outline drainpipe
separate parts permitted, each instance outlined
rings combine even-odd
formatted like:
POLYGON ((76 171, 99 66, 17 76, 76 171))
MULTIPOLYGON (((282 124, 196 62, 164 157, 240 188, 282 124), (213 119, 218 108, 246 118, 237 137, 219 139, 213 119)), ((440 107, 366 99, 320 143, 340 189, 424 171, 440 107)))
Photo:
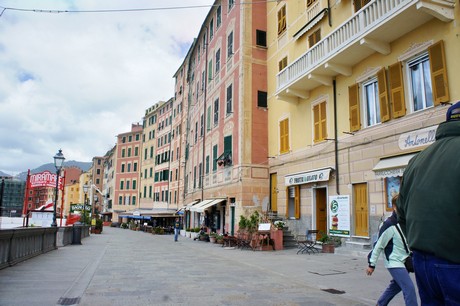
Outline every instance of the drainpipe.
POLYGON ((334 114, 334 131, 335 135, 334 136, 335 156, 335 160, 336 180, 336 191, 338 195, 340 195, 339 184, 339 175, 338 154, 338 134, 337 113, 337 94, 336 85, 336 81, 334 78, 333 83, 333 94, 334 114))

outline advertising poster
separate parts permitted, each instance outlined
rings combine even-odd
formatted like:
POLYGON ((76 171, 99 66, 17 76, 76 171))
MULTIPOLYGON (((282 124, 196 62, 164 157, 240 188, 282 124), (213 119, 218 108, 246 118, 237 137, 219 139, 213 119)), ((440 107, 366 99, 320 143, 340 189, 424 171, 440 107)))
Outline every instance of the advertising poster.
POLYGON ((329 202, 328 206, 329 212, 329 234, 334 235, 348 237, 350 236, 350 199, 349 195, 338 195, 336 196, 329 196, 329 202))

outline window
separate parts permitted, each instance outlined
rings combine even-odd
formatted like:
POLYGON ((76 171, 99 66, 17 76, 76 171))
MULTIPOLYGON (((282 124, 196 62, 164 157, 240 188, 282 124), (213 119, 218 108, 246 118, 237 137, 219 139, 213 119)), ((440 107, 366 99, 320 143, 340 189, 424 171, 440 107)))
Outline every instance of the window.
POLYGON ((216 18, 216 28, 219 28, 221 24, 222 14, 221 6, 220 5, 217 7, 216 18))
POLYGON ((228 116, 231 112, 232 114, 232 95, 233 93, 232 88, 232 84, 230 84, 227 88, 226 93, 227 97, 226 98, 226 113, 228 116))
POLYGON ((214 21, 215 20, 211 19, 209 29, 209 35, 211 41, 214 35, 214 21))
POLYGON ((133 180, 132 185, 132 189, 135 190, 136 190, 137 185, 137 181, 135 180, 133 180))
POLYGON ((134 149, 134 156, 138 156, 139 154, 139 149, 140 148, 136 147, 134 149))
POLYGON ((212 81, 213 79, 212 61, 211 59, 208 64, 208 82, 212 81))
POLYGON ((321 35, 320 28, 314 32, 310 35, 308 37, 309 47, 311 48, 317 43, 321 40, 321 35))
POLYGON ((430 66, 429 57, 427 53, 409 62, 408 63, 409 76, 411 88, 411 92, 413 105, 413 110, 418 111, 433 106, 433 96, 431 80, 430 73, 430 66))
POLYGON ((132 205, 136 205, 136 196, 132 196, 132 205))
POLYGON ((287 57, 285 57, 280 61, 279 62, 279 71, 281 71, 285 68, 287 67, 287 57))
POLYGON ((127 166, 127 172, 131 172, 131 163, 128 163, 127 166))
POLYGON ((314 4, 317 0, 307 0, 307 8, 308 8, 314 4))
POLYGON ((279 35, 283 34, 286 30, 286 5, 284 5, 278 12, 278 35, 279 35))
POLYGON ((368 4, 371 0, 354 0, 354 6, 355 12, 359 11, 361 8, 368 4))
POLYGON ((327 137, 326 112, 326 102, 322 102, 313 106, 313 110, 314 134, 314 142, 324 141, 327 137))
POLYGON ((136 161, 133 165, 133 171, 136 172, 137 172, 137 163, 136 161))
POLYGON ((260 107, 267 108, 267 92, 263 91, 258 91, 258 93, 257 106, 260 107))
POLYGON ((128 148, 128 152, 127 150, 128 154, 128 157, 131 157, 131 148, 128 148))
POLYGON ((213 121, 214 125, 217 125, 219 120, 219 99, 217 98, 214 102, 214 119, 213 121))
POLYGON ((233 8, 234 4, 234 0, 229 0, 228 3, 228 11, 229 11, 233 8))
POLYGON ((125 149, 122 149, 122 155, 121 153, 122 156, 120 157, 124 158, 125 156, 125 149))
POLYGON ((217 169, 217 156, 218 158, 217 153, 217 145, 214 145, 213 148, 213 165, 212 170, 215 172, 217 169))
POLYGON ((118 204, 121 205, 123 204, 123 197, 121 196, 119 196, 118 200, 118 204))
POLYGON ((132 142, 132 135, 129 135, 128 138, 128 142, 132 142))
POLYGON ((227 57, 230 58, 233 54, 233 32, 232 32, 228 35, 227 40, 227 57))
POLYGON ((291 186, 287 187, 286 192, 287 197, 286 198, 286 216, 290 218, 300 219, 300 185, 294 185, 296 186, 291 186))
POLYGON ((204 114, 201 114, 200 121, 200 135, 201 137, 204 136, 204 114))
POLYGON ((215 64, 216 62, 215 67, 216 65, 215 70, 216 75, 220 70, 220 50, 219 48, 216 52, 215 59, 215 64))
POLYGON ((365 106, 365 118, 367 126, 372 126, 381 122, 380 119, 380 108, 378 90, 378 83, 376 78, 375 78, 363 84, 363 95, 365 103, 364 108, 365 106))
POLYGON ((211 129, 211 120, 212 116, 211 118, 212 115, 211 110, 211 106, 208 106, 207 111, 207 131, 210 131, 211 129))
POLYGON ((209 174, 210 164, 210 159, 209 155, 206 156, 205 165, 205 173, 208 174, 209 174))
POLYGON ((266 35, 266 31, 258 30, 256 30, 256 45, 259 46, 263 47, 267 47, 266 35))
POLYGON ((121 167, 121 173, 124 173, 125 171, 125 164, 122 164, 121 167))
POLYGON ((124 188, 124 181, 120 181, 120 190, 123 190, 124 188))
POLYGON ((130 188, 130 181, 128 181, 130 180, 126 181, 126 189, 129 190, 130 188))
POLYGON ((290 149, 289 144, 289 119, 287 118, 279 122, 280 140, 280 153, 285 153, 289 152, 290 149))

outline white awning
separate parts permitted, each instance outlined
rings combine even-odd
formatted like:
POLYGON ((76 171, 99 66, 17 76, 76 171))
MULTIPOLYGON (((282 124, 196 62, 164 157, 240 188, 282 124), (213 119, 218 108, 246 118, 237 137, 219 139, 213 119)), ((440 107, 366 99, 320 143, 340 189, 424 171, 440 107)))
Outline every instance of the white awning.
POLYGON ((411 158, 415 156, 418 153, 414 153, 410 154, 402 155, 391 157, 381 159, 372 170, 375 172, 376 178, 382 178, 389 177, 402 176, 407 165, 411 158))
POLYGON ((191 207, 199 202, 198 200, 194 201, 193 201, 185 206, 184 209, 187 211, 189 211, 191 207))
POLYGON ((218 204, 226 200, 226 198, 222 198, 220 199, 215 199, 212 201, 199 207, 197 207, 196 211, 200 213, 204 212, 206 209, 210 207, 218 204))
POLYGON ((205 200, 198 203, 194 205, 190 208, 190 211, 192 211, 196 212, 198 208, 199 209, 202 206, 207 204, 213 201, 215 199, 207 199, 209 200, 205 200))
POLYGON ((302 28, 296 33, 293 35, 294 39, 298 39, 307 32, 315 26, 318 22, 322 20, 327 11, 327 9, 321 12, 311 20, 302 28))

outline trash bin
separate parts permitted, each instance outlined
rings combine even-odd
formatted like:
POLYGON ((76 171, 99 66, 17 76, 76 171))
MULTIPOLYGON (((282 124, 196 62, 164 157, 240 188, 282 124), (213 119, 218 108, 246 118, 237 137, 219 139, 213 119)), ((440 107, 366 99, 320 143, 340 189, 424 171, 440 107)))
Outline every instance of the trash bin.
POLYGON ((80 222, 75 222, 77 223, 74 223, 72 231, 72 245, 81 245, 82 225, 80 222))

